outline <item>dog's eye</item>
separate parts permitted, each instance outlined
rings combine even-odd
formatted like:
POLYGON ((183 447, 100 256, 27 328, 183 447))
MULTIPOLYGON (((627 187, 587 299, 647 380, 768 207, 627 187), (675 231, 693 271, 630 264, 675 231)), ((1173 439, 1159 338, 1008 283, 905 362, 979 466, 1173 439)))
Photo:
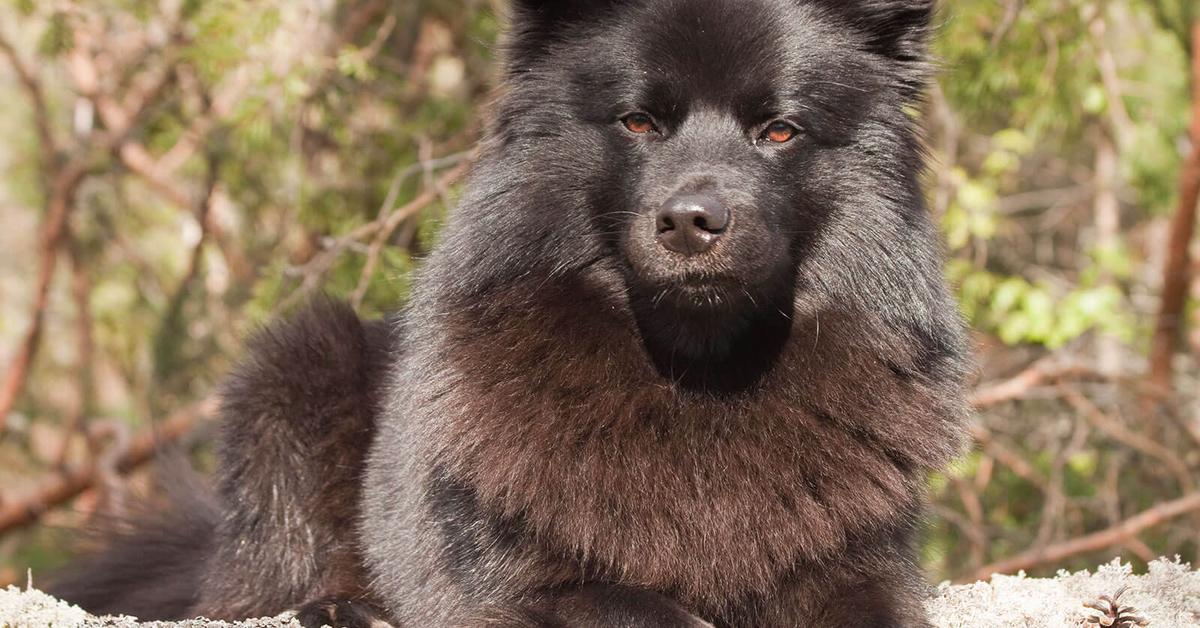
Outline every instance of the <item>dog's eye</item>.
POLYGON ((637 134, 646 134, 659 131, 653 120, 648 114, 642 113, 632 113, 621 118, 622 124, 631 132, 637 134))
POLYGON ((780 144, 788 142, 795 138, 799 133, 799 129, 785 121, 780 120, 771 123, 763 131, 760 139, 762 140, 780 144))

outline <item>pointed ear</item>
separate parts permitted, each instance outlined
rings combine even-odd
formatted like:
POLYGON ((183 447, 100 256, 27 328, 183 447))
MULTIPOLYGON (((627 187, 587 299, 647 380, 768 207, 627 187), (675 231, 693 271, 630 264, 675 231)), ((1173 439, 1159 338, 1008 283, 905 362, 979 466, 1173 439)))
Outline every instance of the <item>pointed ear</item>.
POLYGON ((868 44, 872 52, 903 62, 923 62, 927 60, 928 43, 937 7, 937 0, 812 0, 813 4, 822 7, 831 14, 843 20, 851 27, 861 31, 868 36, 868 44))

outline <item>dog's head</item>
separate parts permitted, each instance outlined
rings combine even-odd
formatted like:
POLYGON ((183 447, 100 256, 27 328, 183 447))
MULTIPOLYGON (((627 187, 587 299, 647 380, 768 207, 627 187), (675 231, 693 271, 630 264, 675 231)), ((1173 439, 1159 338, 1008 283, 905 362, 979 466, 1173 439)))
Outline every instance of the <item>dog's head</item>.
POLYGON ((738 333, 765 316, 790 318, 795 310, 836 302, 842 307, 932 309, 945 305, 909 302, 943 298, 936 242, 919 184, 923 163, 913 110, 926 77, 926 42, 934 9, 932 0, 515 0, 503 83, 488 151, 459 221, 463 230, 486 231, 495 239, 495 267, 487 281, 494 285, 503 274, 569 273, 604 261, 621 275, 620 284, 643 322, 702 354, 721 343, 687 342, 678 322, 699 318, 699 335, 738 333))

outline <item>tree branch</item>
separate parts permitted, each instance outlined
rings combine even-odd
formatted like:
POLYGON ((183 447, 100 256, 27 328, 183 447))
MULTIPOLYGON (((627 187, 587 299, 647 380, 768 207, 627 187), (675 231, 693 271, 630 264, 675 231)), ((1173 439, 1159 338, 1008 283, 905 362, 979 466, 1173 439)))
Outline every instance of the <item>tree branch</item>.
POLYGON ((286 309, 315 289, 324 275, 334 264, 337 259, 346 248, 367 238, 373 238, 382 232, 394 231, 403 221, 421 211, 439 198, 442 191, 453 185, 467 173, 474 160, 474 153, 457 156, 460 160, 457 166, 443 175, 431 188, 427 189, 407 204, 393 211, 359 227, 333 241, 329 246, 302 267, 291 270, 292 274, 303 277, 302 284, 281 305, 281 309, 286 309))
POLYGON ((24 64, 15 48, 4 36, 0 33, 0 53, 7 57, 31 103, 35 126, 39 139, 43 173, 52 173, 57 169, 58 147, 54 137, 49 106, 39 77, 24 64))
POLYGON ((1103 411, 1073 387, 1065 384, 1060 384, 1059 389, 1066 401, 1086 420, 1114 440, 1155 460, 1172 472, 1182 491, 1192 491, 1197 487, 1187 464, 1168 448, 1148 437, 1133 431, 1103 411))
POLYGON ((93 330, 93 317, 90 303, 92 286, 81 245, 74 233, 67 233, 65 247, 71 266, 71 291, 75 306, 77 355, 77 383, 78 405, 71 414, 64 428, 59 448, 55 456, 56 467, 66 468, 73 438, 79 431, 86 431, 86 421, 93 411, 96 390, 94 365, 95 345, 93 330))
MULTIPOLYGON (((1179 205, 1171 221, 1167 260, 1164 267, 1162 295, 1152 345, 1148 382, 1151 395, 1159 400, 1169 394, 1172 388, 1173 370, 1172 360, 1177 348, 1187 296, 1191 263, 1190 246, 1196 227, 1197 207, 1200 203, 1200 47, 1193 46, 1192 71, 1192 120, 1190 128, 1191 151, 1180 174, 1179 205)), ((1200 41, 1200 19, 1192 27, 1192 41, 1200 41)))
POLYGON ((1115 525, 1100 531, 1046 547, 1021 553, 1011 558, 982 567, 967 580, 985 580, 996 574, 1009 574, 1043 565, 1056 563, 1073 556, 1125 543, 1147 529, 1167 521, 1200 509, 1200 491, 1172 501, 1159 504, 1115 525))
MULTIPOLYGON (((0 535, 35 522, 48 509, 62 505, 99 484, 103 478, 95 466, 79 468, 57 474, 29 494, 19 499, 0 501, 0 535)), ((216 397, 211 397, 190 407, 147 429, 133 438, 127 450, 116 459, 116 469, 122 473, 127 473, 149 462, 162 447, 180 441, 208 418, 216 414, 218 402, 216 397)))
POLYGON ((981 386, 977 389, 971 399, 972 404, 977 410, 1019 399, 1035 387, 1054 383, 1064 379, 1096 376, 1103 377, 1103 374, 1091 368, 1062 360, 1059 356, 1052 355, 1041 359, 1009 379, 981 386))
POLYGON ((471 160, 469 155, 458 154, 439 160, 424 160, 415 166, 431 169, 444 164, 458 164, 455 168, 425 190, 414 200, 402 207, 394 210, 395 195, 407 174, 407 170, 399 174, 394 181, 377 220, 381 225, 374 237, 368 252, 368 256, 361 273, 360 280, 350 300, 354 307, 360 307, 368 289, 384 247, 395 231, 409 218, 418 213, 443 195, 455 183, 464 176, 470 166, 471 160))
POLYGON ((3 433, 7 418, 24 387, 39 345, 46 310, 49 299, 50 284, 54 276, 58 260, 59 247, 62 240, 69 213, 74 206, 76 193, 87 172, 83 158, 75 158, 57 174, 53 182, 38 243, 38 271, 31 310, 31 321, 13 359, 0 382, 0 433, 3 433))
POLYGON ((53 168, 38 246, 39 271, 36 281, 29 328, 23 338, 12 362, 0 380, 0 434, 4 431, 6 419, 25 386, 31 366, 38 350, 50 288, 56 270, 60 245, 63 239, 69 215, 74 207, 78 188, 89 172, 89 164, 96 151, 107 153, 126 143, 130 135, 170 84, 173 73, 168 68, 140 82, 123 101, 124 106, 118 106, 98 93, 98 72, 92 60, 86 55, 81 41, 70 54, 68 65, 80 92, 97 101, 106 119, 107 132, 94 134, 90 141, 79 147, 65 165, 53 168))

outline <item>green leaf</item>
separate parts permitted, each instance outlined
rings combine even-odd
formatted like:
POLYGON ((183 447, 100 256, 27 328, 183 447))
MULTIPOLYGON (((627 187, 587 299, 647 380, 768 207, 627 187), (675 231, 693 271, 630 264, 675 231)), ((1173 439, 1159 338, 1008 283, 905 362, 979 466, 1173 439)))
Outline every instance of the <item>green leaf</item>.
POLYGON ((56 57, 72 48, 73 43, 70 28, 67 22, 67 16, 61 12, 55 12, 49 20, 46 28, 39 41, 38 48, 39 53, 46 57, 56 57))
POLYGON ((1098 114, 1103 112, 1107 109, 1108 103, 1108 97, 1102 86, 1098 85, 1090 85, 1084 92, 1082 96, 1081 103, 1083 111, 1092 114, 1098 114))

